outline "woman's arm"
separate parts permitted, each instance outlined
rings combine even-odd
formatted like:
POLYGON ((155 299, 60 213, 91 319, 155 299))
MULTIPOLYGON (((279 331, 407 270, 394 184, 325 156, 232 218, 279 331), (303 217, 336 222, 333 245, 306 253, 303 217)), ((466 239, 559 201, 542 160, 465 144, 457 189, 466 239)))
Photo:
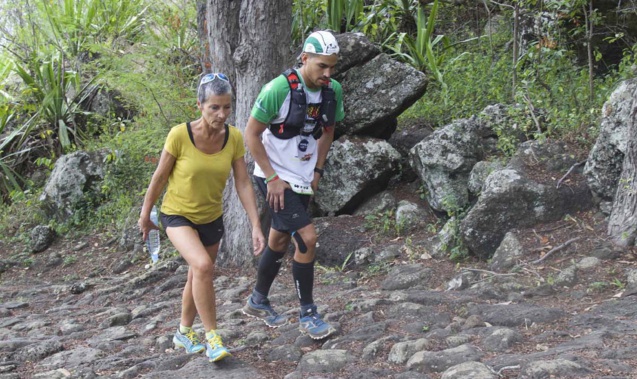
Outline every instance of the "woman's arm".
POLYGON ((235 187, 240 200, 247 214, 252 226, 253 254, 258 255, 265 247, 265 238, 262 232, 258 212, 254 190, 252 183, 248 175, 246 164, 243 157, 235 159, 232 163, 232 166, 234 175, 235 187))
POLYGON ((153 224, 150 220, 150 214, 153 206, 168 182, 168 179, 177 159, 165 150, 163 150, 157 167, 153 175, 150 183, 145 195, 138 223, 139 227, 142 232, 144 241, 147 239, 149 231, 152 229, 158 229, 158 226, 153 224))

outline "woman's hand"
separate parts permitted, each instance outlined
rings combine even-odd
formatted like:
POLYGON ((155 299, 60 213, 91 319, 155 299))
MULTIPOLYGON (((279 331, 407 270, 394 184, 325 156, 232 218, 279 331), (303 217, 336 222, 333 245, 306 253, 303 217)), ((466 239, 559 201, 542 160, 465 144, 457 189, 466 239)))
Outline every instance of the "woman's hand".
POLYGON ((286 182, 280 179, 276 179, 278 180, 271 181, 267 183, 267 193, 266 200, 274 211, 277 212, 282 209, 284 209, 284 195, 285 189, 291 189, 290 185, 286 182))
POLYGON ((146 241, 151 230, 159 230, 159 227, 156 225, 151 221, 149 216, 140 216, 139 220, 138 221, 138 225, 142 233, 142 237, 143 241, 146 241))
POLYGON ((262 232, 260 227, 253 227, 252 229, 253 253, 256 256, 260 254, 264 249, 266 244, 266 240, 262 232))

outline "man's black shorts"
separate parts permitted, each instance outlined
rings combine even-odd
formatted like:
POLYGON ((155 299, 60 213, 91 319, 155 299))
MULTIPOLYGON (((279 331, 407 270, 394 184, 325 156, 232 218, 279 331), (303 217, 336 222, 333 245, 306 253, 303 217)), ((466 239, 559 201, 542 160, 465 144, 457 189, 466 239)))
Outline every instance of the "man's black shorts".
MULTIPOLYGON (((269 210, 272 217, 271 227, 280 232, 291 233, 300 229, 312 223, 309 215, 307 211, 311 196, 307 195, 298 194, 287 188, 284 193, 284 208, 276 212, 268 205, 269 210)), ((267 186, 262 178, 255 176, 254 177, 260 191, 265 197, 267 193, 267 186)))
POLYGON ((163 213, 160 213, 160 219, 163 227, 166 228, 171 227, 190 226, 198 232, 201 241, 204 246, 209 246, 217 244, 221 239, 224 233, 224 225, 222 216, 207 224, 195 224, 185 217, 178 215, 167 215, 163 213))

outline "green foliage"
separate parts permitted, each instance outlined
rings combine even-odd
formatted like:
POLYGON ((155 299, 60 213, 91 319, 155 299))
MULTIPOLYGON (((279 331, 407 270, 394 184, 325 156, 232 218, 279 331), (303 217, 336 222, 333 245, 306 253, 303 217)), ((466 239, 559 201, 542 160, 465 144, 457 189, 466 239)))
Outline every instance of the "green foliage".
POLYGON ((292 41, 293 45, 300 45, 308 35, 312 32, 314 28, 322 28, 327 27, 326 19, 327 3, 325 0, 297 0, 293 2, 292 17, 292 41))
POLYGON ((161 46, 169 51, 179 51, 188 54, 199 54, 199 38, 197 34, 197 24, 196 3, 192 2, 180 4, 174 0, 166 2, 157 2, 152 4, 148 17, 152 22, 152 28, 148 30, 150 39, 158 46, 161 46))
POLYGON ((393 52, 392 56, 399 59, 407 62, 417 69, 422 71, 429 70, 443 89, 446 89, 442 74, 439 68, 441 62, 439 57, 434 53, 434 47, 440 43, 448 43, 448 39, 441 35, 433 37, 435 22, 439 6, 439 1, 435 0, 428 17, 427 17, 422 6, 417 7, 417 19, 416 34, 415 38, 406 32, 397 33, 393 42, 385 41, 384 47, 393 52))
MULTIPOLYGON (((1 86, 0 102, 0 195, 14 202, 8 209, 19 206, 31 198, 30 181, 21 175, 25 168, 45 167, 51 169, 61 154, 79 147, 87 150, 108 149, 107 170, 101 193, 79 205, 74 215, 64 224, 57 227, 62 233, 118 225, 123 221, 122 216, 141 203, 141 198, 155 168, 168 130, 172 126, 195 118, 197 113, 195 90, 199 70, 195 4, 184 5, 176 2, 152 3, 145 0, 124 1, 67 0, 34 4, 28 13, 0 14, 11 19, 17 26, 7 38, 10 55, 0 55, 0 85, 11 79, 12 86, 1 86), (86 111, 85 104, 97 85, 119 95, 117 101, 135 114, 135 119, 128 120, 112 115, 97 116, 86 111), (16 77, 21 79, 23 86, 15 87, 16 77), (32 20, 41 20, 37 26, 32 20)), ((11 223, 12 218, 8 217, 1 222, 11 223)), ((8 0, 17 5, 22 0, 8 0)))
POLYGON ((362 15, 364 2, 363 0, 327 0, 327 13, 328 27, 334 31, 341 32, 351 31, 355 25, 357 25, 359 21, 359 17, 362 15))
POLYGON ((442 199, 442 207, 447 210, 447 214, 449 218, 441 233, 445 235, 445 241, 442 241, 442 249, 448 253, 451 261, 456 262, 460 262, 464 261, 469 257, 469 253, 462 240, 460 228, 462 220, 466 214, 467 208, 460 206, 459 202, 452 194, 442 199))
POLYGON ((589 285, 587 289, 587 292, 591 293, 592 292, 602 292, 608 288, 610 284, 608 282, 602 281, 598 281, 600 282, 594 282, 589 285))
POLYGON ((27 102, 31 101, 38 106, 32 120, 22 133, 21 141, 34 134, 48 135, 52 130, 56 130, 60 147, 54 150, 61 152, 67 151, 73 143, 77 145, 82 142, 82 131, 76 122, 76 118, 81 115, 86 115, 90 113, 82 110, 80 106, 94 90, 95 77, 82 84, 79 74, 74 71, 66 70, 63 57, 59 54, 54 54, 46 60, 41 62, 36 60, 28 62, 28 66, 24 67, 20 64, 16 64, 15 71, 22 79, 26 87, 24 94, 27 102))
POLYGON ((404 223, 396 221, 395 211, 392 209, 376 214, 369 214, 365 216, 364 226, 367 230, 371 230, 380 236, 400 236, 404 228, 404 223))
POLYGON ((106 44, 114 47, 120 40, 132 42, 141 31, 145 24, 144 15, 146 11, 143 0, 59 0, 52 2, 37 2, 37 15, 48 21, 41 30, 42 34, 41 38, 56 47, 59 51, 78 57, 81 53, 89 51, 99 44, 106 44))
MULTIPOLYGON (((512 66, 509 29, 500 27, 501 33, 492 35, 491 39, 481 38, 472 38, 450 44, 448 49, 442 51, 440 69, 444 80, 431 83, 427 94, 400 117, 404 119, 425 118, 434 125, 443 126, 455 119, 466 118, 479 114, 487 105, 499 103, 508 105, 515 98, 510 116, 512 122, 495 126, 499 138, 498 145, 505 156, 515 151, 520 135, 526 135, 535 138, 569 138, 588 146, 595 140, 600 109, 617 82, 618 76, 612 74, 594 79, 594 94, 592 98, 588 86, 588 70, 579 66, 573 53, 565 48, 544 46, 539 40, 533 43, 520 58, 516 67, 512 66), (518 84, 515 93, 511 92, 512 72, 517 70, 518 84)), ((622 67, 629 73, 631 64, 626 62, 622 67)), ((627 62, 634 56, 628 53, 627 62)))
POLYGON ((351 258, 353 257, 354 253, 354 252, 349 253, 343 262, 340 266, 335 266, 327 267, 322 265, 318 263, 316 263, 316 268, 326 273, 337 272, 341 273, 344 272, 347 267, 351 262, 351 258))
POLYGON ((610 283, 612 285, 616 287, 617 289, 622 290, 625 288, 625 284, 619 279, 618 278, 614 278, 610 283))
POLYGON ((77 262, 77 257, 73 255, 67 255, 63 260, 64 267, 65 266, 69 266, 77 262))

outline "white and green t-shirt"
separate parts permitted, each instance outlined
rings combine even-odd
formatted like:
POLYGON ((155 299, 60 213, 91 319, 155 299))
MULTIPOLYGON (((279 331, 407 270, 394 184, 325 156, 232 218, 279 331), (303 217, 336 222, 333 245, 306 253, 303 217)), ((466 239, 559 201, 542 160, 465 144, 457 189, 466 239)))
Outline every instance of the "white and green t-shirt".
MULTIPOLYGON (((310 186, 312 180, 317 159, 317 141, 311 136, 296 136, 289 139, 281 139, 274 136, 270 130, 266 129, 262 135, 262 141, 272 167, 281 179, 290 183, 302 186, 310 186)), ((287 77, 280 75, 265 85, 262 89, 251 111, 251 116, 260 122, 267 124, 276 124, 284 122, 289 110, 290 100, 290 90, 287 77)), ((312 90, 304 86, 302 75, 298 74, 304 89, 308 106, 307 107, 306 124, 308 130, 312 130, 318 120, 321 101, 321 89, 312 90)), ((332 79, 331 84, 336 96, 336 109, 335 122, 343 121, 344 116, 342 89, 341 84, 332 79)), ((255 176, 264 178, 265 176, 259 165, 255 164, 254 172, 255 176)))

